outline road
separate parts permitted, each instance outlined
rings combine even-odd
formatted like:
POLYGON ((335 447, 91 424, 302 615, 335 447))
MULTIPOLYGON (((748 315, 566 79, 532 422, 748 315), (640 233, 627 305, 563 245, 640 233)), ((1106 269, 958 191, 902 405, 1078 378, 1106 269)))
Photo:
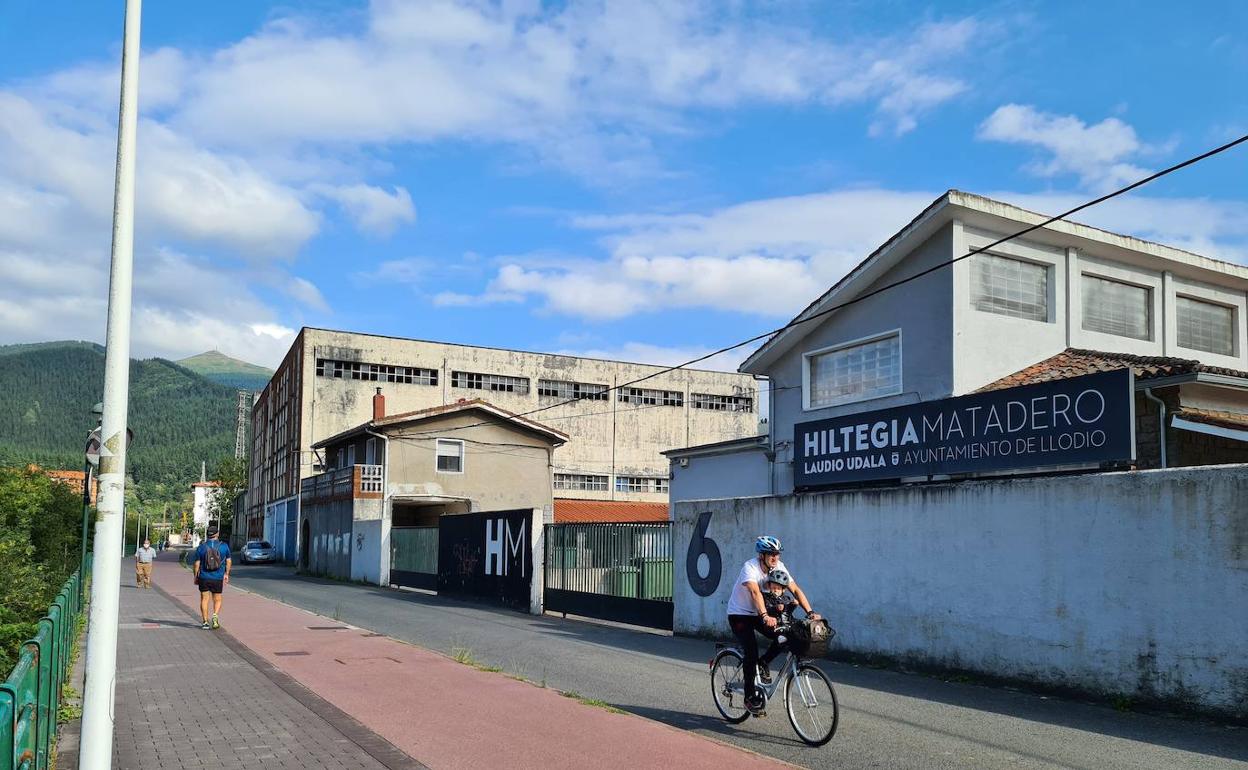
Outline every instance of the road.
POLYGON ((709 642, 552 617, 537 617, 418 592, 398 591, 299 577, 286 567, 240 566, 234 569, 234 585, 326 616, 446 654, 466 654, 476 661, 560 690, 598 699, 625 710, 808 768, 1176 768, 1248 768, 1248 729, 1201 721, 1116 711, 1107 707, 1019 692, 830 662, 822 664, 836 686, 842 708, 841 727, 830 745, 813 750, 798 741, 781 709, 773 706, 768 717, 730 726, 719 719, 710 698, 707 662, 713 650, 709 642))

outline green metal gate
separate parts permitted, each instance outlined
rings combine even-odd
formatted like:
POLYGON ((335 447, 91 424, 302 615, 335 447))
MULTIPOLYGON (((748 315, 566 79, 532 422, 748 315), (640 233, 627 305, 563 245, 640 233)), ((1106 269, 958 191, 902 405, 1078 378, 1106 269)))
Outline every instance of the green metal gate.
POLYGON ((438 552, 439 528, 435 525, 426 527, 393 527, 390 532, 391 553, 390 568, 390 584, 433 590, 437 590, 438 552))
POLYGON ((670 522, 656 523, 553 524, 545 526, 544 608, 548 610, 671 630, 673 618, 673 566, 670 522))

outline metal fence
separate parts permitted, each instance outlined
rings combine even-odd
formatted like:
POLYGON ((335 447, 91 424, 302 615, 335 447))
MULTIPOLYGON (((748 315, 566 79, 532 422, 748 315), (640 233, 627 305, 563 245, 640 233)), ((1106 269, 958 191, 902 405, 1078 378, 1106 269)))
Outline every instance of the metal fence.
POLYGON ((40 770, 49 767, 61 696, 61 687, 69 673, 70 656, 78 620, 82 612, 81 591, 82 582, 90 573, 90 555, 85 564, 65 584, 45 617, 39 620, 35 636, 24 644, 17 664, 0 687, 0 770, 40 770))
POLYGON ((558 524, 545 526, 545 606, 550 610, 670 628, 673 587, 673 561, 670 523, 608 523, 604 524, 558 524))

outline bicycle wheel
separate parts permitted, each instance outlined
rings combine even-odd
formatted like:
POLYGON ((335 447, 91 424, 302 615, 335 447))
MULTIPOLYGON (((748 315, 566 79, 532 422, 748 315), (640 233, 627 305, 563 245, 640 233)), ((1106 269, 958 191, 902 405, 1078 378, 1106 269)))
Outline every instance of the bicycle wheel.
POLYGON ((810 663, 801 663, 785 683, 785 705, 790 722, 801 739, 809 745, 818 746, 826 744, 835 734, 839 720, 839 709, 833 685, 821 669, 810 663))
POLYGON ((744 679, 744 667, 743 658, 740 653, 732 649, 726 649, 717 654, 711 668, 711 683, 713 699, 717 708, 726 721, 732 724, 741 723, 750 716, 745 704, 744 679))

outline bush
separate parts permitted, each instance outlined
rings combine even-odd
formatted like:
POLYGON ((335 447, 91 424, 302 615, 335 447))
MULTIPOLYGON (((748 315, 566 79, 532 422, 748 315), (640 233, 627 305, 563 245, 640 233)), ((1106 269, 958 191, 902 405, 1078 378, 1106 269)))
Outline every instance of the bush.
POLYGON ((6 676, 16 662, 21 643, 34 634, 38 619, 43 616, 66 580, 79 565, 82 508, 80 497, 64 485, 36 471, 13 468, 0 468, 0 677, 6 676))

